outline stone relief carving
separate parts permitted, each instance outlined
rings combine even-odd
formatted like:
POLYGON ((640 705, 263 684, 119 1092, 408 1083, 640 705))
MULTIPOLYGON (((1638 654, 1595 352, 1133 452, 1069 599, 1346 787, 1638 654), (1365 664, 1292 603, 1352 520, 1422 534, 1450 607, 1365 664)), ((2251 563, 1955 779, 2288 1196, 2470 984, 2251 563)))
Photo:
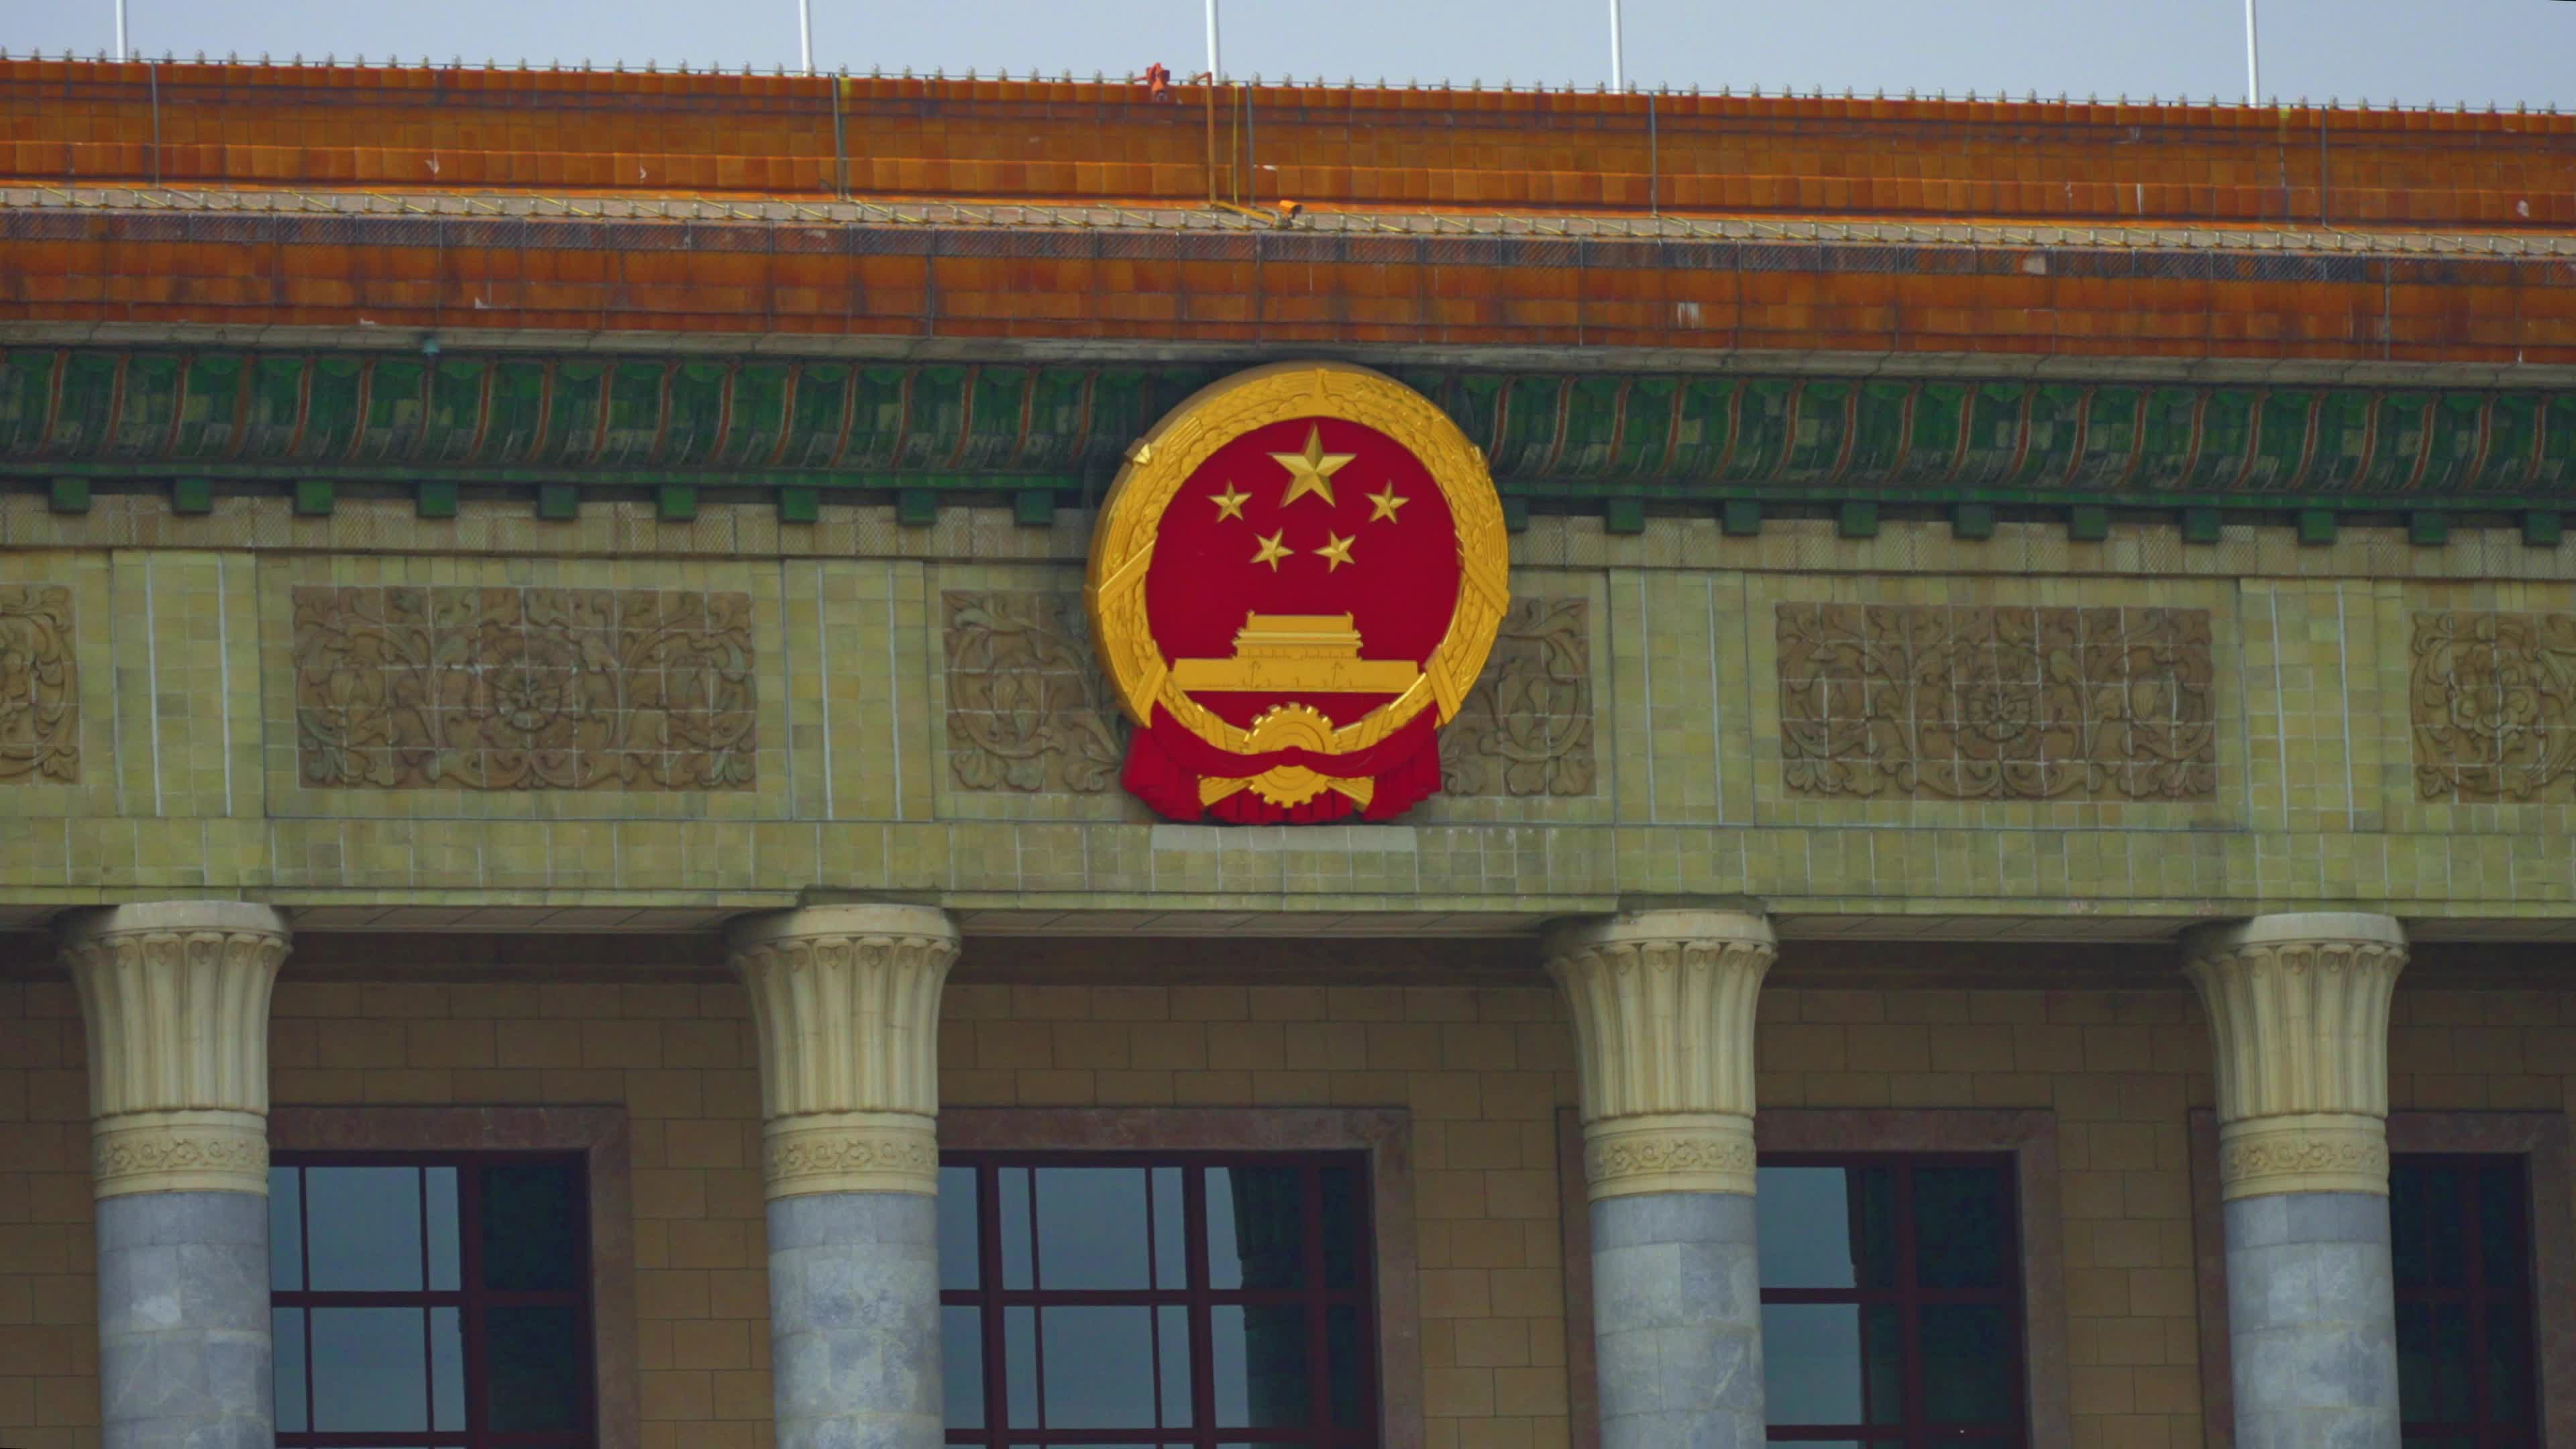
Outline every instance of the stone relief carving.
POLYGON ((2497 802, 2533 801, 2576 773, 2576 614, 2453 612, 2417 612, 2413 617, 2410 710, 2418 791, 2421 798, 2497 802))
POLYGON ((2004 607, 1818 604, 1780 604, 1776 614, 1784 784, 1793 794, 1968 799, 2206 800, 2216 795, 2212 635, 2208 611, 2152 608, 2004 607))
POLYGON ((0 783, 77 782, 79 770, 77 676, 70 588, 48 584, 0 585, 0 783))
POLYGON ((1440 740, 1444 792, 1456 796, 1588 796, 1594 792, 1593 713, 1588 599, 1516 598, 1503 617, 1488 665, 1440 740))
POLYGON ((1101 793, 1114 786, 1124 754, 1128 727, 1095 660, 1079 596, 1037 592, 944 591, 948 754, 955 785, 969 791, 1101 793))
POLYGON ((755 783, 756 707, 750 595, 639 589, 393 587, 297 587, 292 593, 298 751, 303 781, 321 787, 680 791, 747 789, 755 783))

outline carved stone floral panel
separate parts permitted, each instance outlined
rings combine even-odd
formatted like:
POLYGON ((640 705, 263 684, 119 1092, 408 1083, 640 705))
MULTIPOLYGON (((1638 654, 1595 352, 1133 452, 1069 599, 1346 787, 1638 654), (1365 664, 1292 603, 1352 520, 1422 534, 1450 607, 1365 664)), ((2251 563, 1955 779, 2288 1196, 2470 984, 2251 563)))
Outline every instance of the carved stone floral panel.
POLYGON ((298 587, 291 592, 299 763, 304 782, 321 787, 679 791, 748 789, 755 781, 757 717, 750 595, 637 589, 422 587, 298 587))
POLYGON ((1799 603, 1779 605, 1776 614, 1784 783, 1793 794, 1999 800, 2207 800, 2216 792, 2211 621, 2208 611, 2152 608, 1910 606, 1799 603))
POLYGON ((1096 662, 1079 596, 1045 592, 947 591, 943 593, 949 759, 955 786, 968 791, 1102 793, 1115 785, 1126 745, 1126 723, 1096 662))
POLYGON ((79 769, 77 679, 71 590, 66 586, 47 584, 0 584, 0 783, 77 782, 79 769))
POLYGON ((2414 614, 2409 704, 2418 792, 2422 798, 2482 802, 2523 802, 2576 793, 2560 783, 2576 781, 2576 614, 2451 611, 2414 614))
POLYGON ((1503 618, 1486 668, 1440 739, 1444 792, 1454 796, 1589 796, 1595 789, 1589 607, 1586 598, 1516 598, 1503 618))

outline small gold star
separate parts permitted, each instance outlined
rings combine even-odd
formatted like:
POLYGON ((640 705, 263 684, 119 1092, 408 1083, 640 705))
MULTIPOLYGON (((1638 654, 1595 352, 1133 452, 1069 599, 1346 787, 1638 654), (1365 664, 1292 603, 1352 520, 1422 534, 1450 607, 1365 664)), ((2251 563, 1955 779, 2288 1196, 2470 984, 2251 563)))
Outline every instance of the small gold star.
POLYGON ((1302 453, 1271 453, 1272 458, 1290 471, 1293 480, 1281 502, 1282 508, 1311 493, 1320 496, 1328 506, 1337 506, 1330 482, 1333 475, 1353 460, 1354 455, 1327 454, 1322 451, 1319 427, 1311 426, 1302 453))
POLYGON ((1317 551, 1319 557, 1329 560, 1328 573, 1345 564, 1355 564, 1349 552, 1354 539, 1331 535, 1328 530, 1328 545, 1317 551))
POLYGON ((1266 538, 1255 537, 1259 544, 1259 550, 1251 561, 1255 564, 1267 563, 1275 573, 1280 559, 1293 554, 1296 550, 1284 547, 1281 542, 1284 535, 1284 528, 1266 538))
POLYGON ((1397 510, 1410 501, 1408 497, 1396 496, 1391 481, 1381 493, 1365 495, 1374 508, 1370 521, 1398 521, 1397 510))
POLYGON ((1243 504, 1249 500, 1250 495, 1237 491, 1229 480, 1223 493, 1209 495, 1209 500, 1215 503, 1219 510, 1218 521, 1223 521, 1230 518, 1240 520, 1244 518, 1242 510, 1243 504))

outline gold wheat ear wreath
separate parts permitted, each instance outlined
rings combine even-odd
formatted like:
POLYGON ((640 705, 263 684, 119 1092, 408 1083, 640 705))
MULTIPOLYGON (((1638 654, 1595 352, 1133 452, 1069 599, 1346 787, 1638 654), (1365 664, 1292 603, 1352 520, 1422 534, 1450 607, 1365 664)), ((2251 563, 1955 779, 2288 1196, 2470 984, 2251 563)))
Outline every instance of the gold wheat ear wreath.
POLYGON ((1307 361, 1258 367, 1209 385, 1175 408, 1134 445, 1104 501, 1093 542, 1086 597, 1098 650, 1128 715, 1141 725, 1150 724, 1157 704, 1190 733, 1232 754, 1256 753, 1266 747, 1259 727, 1234 726, 1196 702, 1181 688, 1153 636, 1146 610, 1145 585, 1161 518, 1185 482, 1219 448, 1246 432, 1286 419, 1338 418, 1377 430, 1411 452, 1435 479, 1454 520, 1462 582, 1446 633, 1421 666, 1420 677, 1396 697, 1307 747, 1330 755, 1370 748, 1431 706, 1442 724, 1452 718, 1482 670, 1509 599, 1508 535, 1485 457, 1446 414, 1421 394, 1378 372, 1347 363, 1307 361))

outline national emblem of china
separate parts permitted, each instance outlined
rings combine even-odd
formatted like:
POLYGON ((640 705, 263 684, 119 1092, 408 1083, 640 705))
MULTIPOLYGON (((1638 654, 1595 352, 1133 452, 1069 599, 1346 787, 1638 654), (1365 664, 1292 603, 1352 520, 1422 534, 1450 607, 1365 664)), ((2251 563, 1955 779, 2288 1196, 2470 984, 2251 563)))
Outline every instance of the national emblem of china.
POLYGON ((1430 400, 1375 371, 1332 362, 1262 366, 1215 383, 1180 404, 1135 444, 1104 503, 1091 554, 1088 596, 1097 647, 1126 710, 1137 724, 1122 777, 1126 788, 1170 819, 1260 823, 1392 818, 1439 789, 1437 737, 1481 672, 1509 598, 1506 529, 1484 456, 1430 400))

